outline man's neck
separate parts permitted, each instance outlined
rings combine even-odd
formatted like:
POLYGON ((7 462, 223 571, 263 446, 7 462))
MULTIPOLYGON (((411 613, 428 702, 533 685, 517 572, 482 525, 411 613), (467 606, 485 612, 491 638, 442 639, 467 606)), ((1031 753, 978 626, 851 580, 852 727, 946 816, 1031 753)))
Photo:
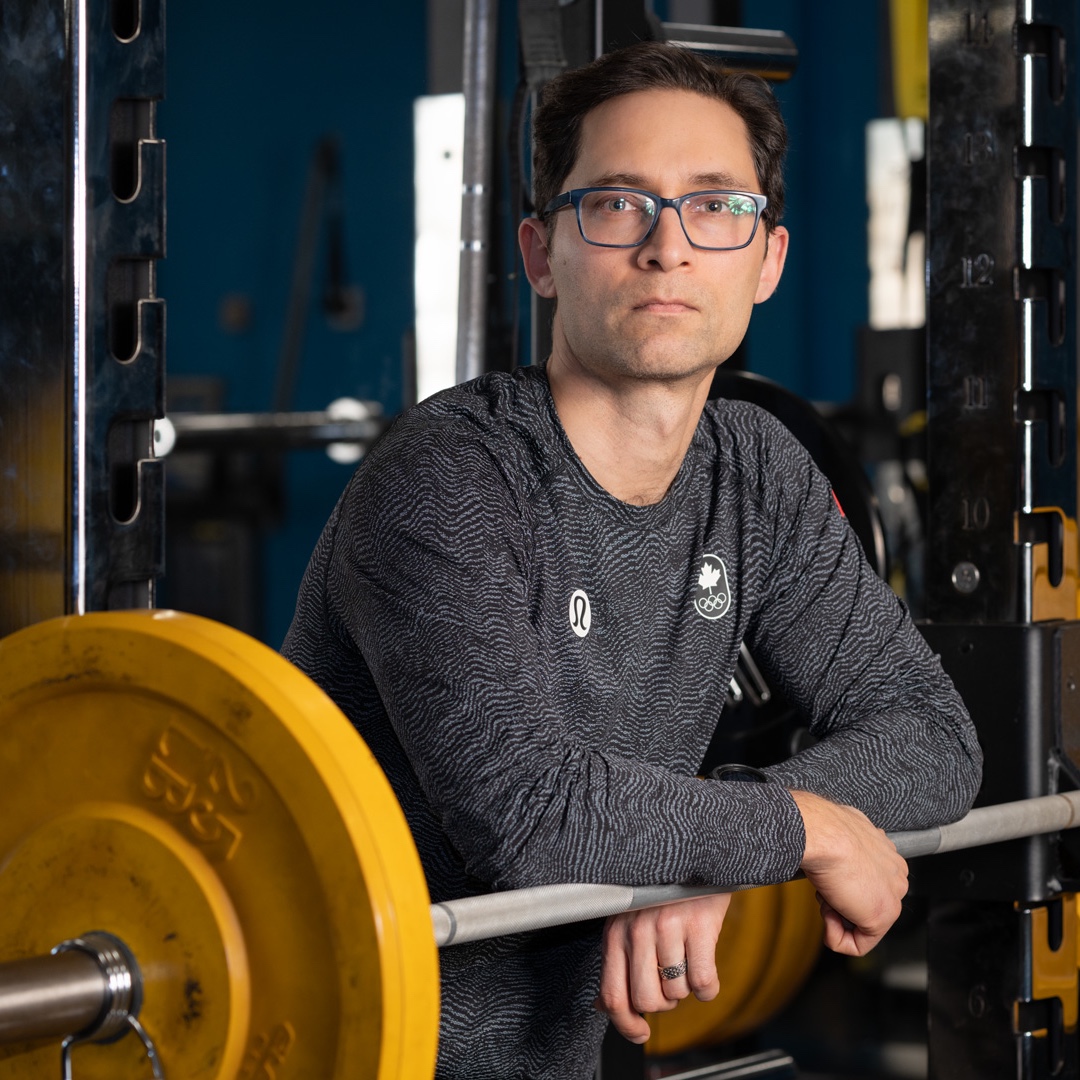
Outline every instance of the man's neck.
POLYGON ((712 372, 680 380, 653 380, 627 377, 619 379, 599 378, 574 361, 560 356, 557 349, 548 362, 547 373, 558 416, 573 448, 592 477, 614 497, 631 504, 646 505, 661 502, 679 470, 688 449, 708 395, 712 372))

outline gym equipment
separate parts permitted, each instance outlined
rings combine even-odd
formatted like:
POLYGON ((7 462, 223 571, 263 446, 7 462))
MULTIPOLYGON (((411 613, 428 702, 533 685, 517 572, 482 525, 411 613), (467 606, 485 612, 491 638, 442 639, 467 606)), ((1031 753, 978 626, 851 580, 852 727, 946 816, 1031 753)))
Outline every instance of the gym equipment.
MULTIPOLYGON (((0 987, 34 985, 37 1002, 54 997, 42 986, 56 981, 61 1000, 83 999, 67 1033, 93 1038, 111 1033, 79 1025, 103 1009, 105 979, 52 948, 100 930, 116 936, 137 961, 143 994, 138 1020, 171 1080, 264 1077, 287 1062, 289 1074, 316 1077, 424 1077, 433 1073, 438 1022, 438 971, 425 882, 407 825, 379 766, 332 703, 302 673, 267 647, 219 623, 169 612, 120 612, 61 618, 32 626, 0 642, 0 912, 0 955, 23 963, 0 974, 0 987)), ((72 1057, 79 1077, 145 1076, 146 1048, 133 1039, 76 1047, 72 1057)), ((0 1075, 44 1077, 56 1069, 57 1046, 26 1040, 11 1044, 11 1025, 0 1021, 9 1043, 0 1048, 0 1075)), ((13 994, 0 990, 4 1013, 13 994)))
POLYGON ((1067 176, 1077 157, 1077 97, 1063 88, 1076 71, 1077 9, 1069 0, 1049 0, 1038 5, 999 0, 974 8, 959 0, 934 0, 930 10, 930 65, 928 303, 928 424, 931 503, 927 575, 928 613, 936 622, 1004 623, 1076 618, 1080 571, 1077 541, 1077 334, 1075 317, 1077 212, 1067 176))
POLYGON ((172 452, 246 450, 253 449, 280 451, 328 446, 340 443, 356 444, 358 458, 389 426, 391 421, 383 417, 379 403, 354 399, 340 399, 324 410, 259 413, 174 413, 155 423, 156 455, 161 458, 172 452))
MULTIPOLYGON (((1080 676, 1077 409, 1077 69, 1080 11, 1071 0, 930 1, 927 259, 927 457, 929 501, 924 632, 974 717, 986 755, 979 804, 1034 798, 1079 782, 1077 687, 1080 676)), ((929 1080, 1032 1080, 1080 1075, 1080 1044, 1076 1037, 1077 970, 1051 994, 1039 990, 1053 982, 1080 879, 1077 834, 1064 832, 913 866, 912 891, 929 898, 929 1080)))
MULTIPOLYGON (((669 885, 635 887, 598 884, 559 884, 503 892, 432 904, 432 918, 439 947, 612 915, 721 892, 735 892, 745 887, 724 888, 669 885)), ((1006 804, 978 808, 956 823, 923 830, 888 833, 900 854, 906 858, 959 850, 1080 827, 1080 790, 1006 804)))
MULTIPOLYGON (((261 1077, 286 1061, 296 1076, 430 1077, 434 1067, 439 1007, 436 945, 625 911, 716 889, 563 885, 527 891, 544 904, 524 903, 521 891, 431 905, 409 829, 378 764, 333 703, 304 675, 276 653, 238 631, 195 616, 161 610, 64 617, 31 626, 0 641, 0 787, 6 799, 0 826, 0 953, 11 962, 0 966, 0 1075, 15 1077, 47 1076, 62 1036, 62 1067, 89 1078, 145 1075, 148 1055, 157 1074, 194 1080, 261 1077), (131 1027, 140 1038, 118 1040, 131 1027)), ((804 882, 738 896, 729 936, 755 940, 728 995, 710 1021, 737 1033, 756 1025, 796 983, 770 956, 781 948, 774 915, 804 882), (743 916, 758 930, 738 929, 743 916)), ((1080 816, 1080 792, 979 810, 953 826, 896 836, 901 850, 921 854, 1074 825, 1080 816)), ((796 971, 811 965, 819 937, 811 928, 812 899, 782 920, 781 937, 796 950, 796 971)), ((695 1032, 665 1032, 662 1020, 657 1045, 673 1046, 695 1032)))
POLYGON ((458 319, 457 328, 456 378, 458 382, 478 377, 486 370, 488 268, 491 239, 489 235, 492 207, 491 189, 495 152, 492 139, 495 115, 497 30, 498 5, 490 0, 466 0, 464 14, 463 69, 464 73, 465 127, 463 141, 463 159, 458 319))
POLYGON ((0 96, 8 116, 4 146, 5 219, 19 222, 0 236, 1 317, 5 330, 0 339, 0 498, 4 523, 0 555, 0 635, 59 613, 153 604, 153 581, 163 573, 163 466, 152 458, 150 421, 163 414, 164 302, 156 294, 156 261, 165 254, 165 145, 156 132, 156 104, 164 92, 164 2, 45 4, 32 0, 4 0, 4 32, 0 37, 0 96))

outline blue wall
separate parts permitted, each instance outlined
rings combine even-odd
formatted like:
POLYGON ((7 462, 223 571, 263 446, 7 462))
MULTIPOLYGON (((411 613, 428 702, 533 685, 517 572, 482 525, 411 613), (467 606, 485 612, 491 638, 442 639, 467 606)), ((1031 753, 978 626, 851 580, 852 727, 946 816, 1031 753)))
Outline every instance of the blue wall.
MULTIPOLYGON (((334 331, 318 309, 326 257, 320 255, 294 408, 318 410, 340 395, 379 400, 390 414, 401 407, 403 339, 412 326, 412 101, 426 90, 425 6, 419 1, 375 5, 317 0, 309 4, 267 0, 257 6, 185 0, 168 7, 167 98, 160 108, 158 127, 168 152, 168 253, 160 268, 159 291, 168 301, 168 375, 218 375, 227 379, 229 410, 268 410, 272 405, 300 216, 312 149, 323 134, 337 134, 342 147, 348 272, 365 293, 367 311, 359 330, 334 331), (250 298, 251 327, 239 332, 224 330, 219 319, 219 304, 230 293, 250 298)), ((320 451, 303 451, 288 456, 287 519, 269 532, 265 554, 265 640, 276 647, 288 626, 302 569, 352 468, 333 463, 320 451)))
POLYGON ((867 261, 864 130, 867 121, 882 115, 878 89, 879 5, 868 0, 842 5, 811 0, 742 0, 745 25, 786 31, 800 49, 799 65, 794 77, 777 89, 791 135, 787 169, 788 201, 784 222, 792 233, 789 257, 779 291, 755 312, 748 340, 748 363, 751 369, 774 378, 809 399, 820 401, 847 401, 855 391, 855 330, 867 321, 869 276, 867 261))
MULTIPOLYGON (((168 374, 220 376, 227 380, 229 410, 266 410, 272 403, 302 202, 312 149, 321 135, 336 134, 342 142, 348 270, 367 298, 364 322, 353 332, 334 331, 317 309, 325 259, 320 256, 294 407, 321 408, 342 394, 379 400, 389 414, 401 408, 403 341, 412 325, 412 101, 426 90, 426 2, 417 0, 375 5, 319 0, 307 5, 268 0, 257 7, 186 0, 168 7, 167 98, 159 110, 158 131, 168 144, 168 253, 160 268, 159 292, 168 300, 168 374), (222 300, 233 293, 251 300, 252 323, 241 331, 223 329, 218 313, 222 300)), ((845 401, 854 393, 854 333, 866 319, 868 274, 865 253, 864 124, 878 113, 878 3, 824 4, 819 0, 742 0, 745 25, 785 30, 801 49, 796 76, 778 90, 791 130, 787 223, 793 238, 785 277, 776 296, 755 312, 748 341, 748 366, 815 400, 845 401)), ((289 455, 286 518, 266 535, 264 588, 265 640, 276 647, 287 628, 301 574, 316 538, 351 470, 314 450, 289 455)), ((500 65, 517 62, 513 34, 503 25, 500 65)))

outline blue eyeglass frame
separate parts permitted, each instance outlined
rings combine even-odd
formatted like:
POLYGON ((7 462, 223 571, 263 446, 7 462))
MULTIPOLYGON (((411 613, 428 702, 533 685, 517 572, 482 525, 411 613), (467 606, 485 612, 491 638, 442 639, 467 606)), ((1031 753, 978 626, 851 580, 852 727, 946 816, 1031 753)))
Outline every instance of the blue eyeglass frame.
POLYGON ((750 245, 754 239, 768 201, 766 195, 731 189, 705 189, 688 193, 675 198, 663 198, 651 191, 626 187, 599 186, 574 189, 561 193, 551 200, 539 215, 542 219, 559 210, 573 205, 580 235, 585 242, 593 246, 628 249, 644 245, 654 232, 664 208, 669 206, 675 210, 687 241, 696 249, 712 251, 727 251, 740 250, 750 245), (580 205, 585 196, 595 192, 624 192, 646 196, 657 205, 657 211, 648 230, 641 240, 633 244, 607 244, 591 240, 585 235, 581 220, 580 205), (752 200, 756 209, 755 221, 749 238, 745 243, 732 247, 714 247, 698 244, 690 238, 682 217, 682 206, 687 200, 701 195, 737 195, 752 200))

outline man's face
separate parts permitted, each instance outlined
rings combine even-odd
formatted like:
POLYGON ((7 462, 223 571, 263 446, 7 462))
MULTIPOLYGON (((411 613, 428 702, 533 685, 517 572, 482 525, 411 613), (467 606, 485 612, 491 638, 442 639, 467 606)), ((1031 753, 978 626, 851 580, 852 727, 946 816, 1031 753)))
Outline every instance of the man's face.
MULTIPOLYGON (((527 274, 540 295, 558 298, 553 334, 553 356, 578 364, 596 374, 667 379, 701 376, 731 355, 743 337, 754 304, 768 298, 778 282, 786 251, 786 230, 775 229, 766 248, 765 228, 760 224, 751 246, 735 251, 706 251, 691 246, 672 207, 662 210, 652 236, 640 248, 618 249, 589 245, 581 238, 572 208, 557 212, 550 246, 545 225, 533 218, 523 223, 520 235, 527 274)), ((760 192, 744 122, 728 105, 689 91, 649 90, 617 97, 596 107, 584 119, 579 157, 562 190, 594 186, 622 186, 646 189, 668 199, 705 188, 760 192)))

